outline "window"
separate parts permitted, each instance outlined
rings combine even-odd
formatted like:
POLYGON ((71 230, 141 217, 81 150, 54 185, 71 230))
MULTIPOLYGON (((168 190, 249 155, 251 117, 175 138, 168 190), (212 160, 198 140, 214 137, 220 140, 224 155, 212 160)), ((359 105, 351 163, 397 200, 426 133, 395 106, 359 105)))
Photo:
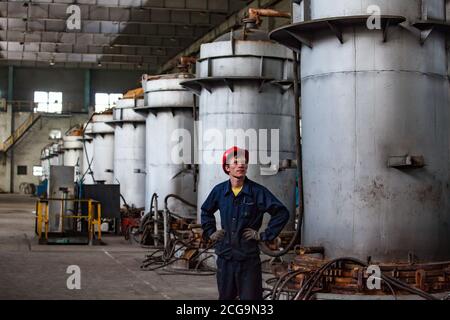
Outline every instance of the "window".
POLYGON ((38 91, 34 91, 34 102, 37 103, 37 108, 35 108, 34 112, 55 113, 62 113, 62 92, 52 92, 38 91))
POLYGON ((39 177, 43 175, 43 170, 42 166, 33 166, 33 176, 35 176, 39 177))
POLYGON ((123 94, 119 94, 113 93, 110 94, 106 93, 96 93, 95 96, 95 112, 102 112, 106 110, 106 109, 113 108, 117 102, 117 101, 123 97, 123 94))
POLYGON ((27 175, 27 166, 17 166, 17 175, 27 175))

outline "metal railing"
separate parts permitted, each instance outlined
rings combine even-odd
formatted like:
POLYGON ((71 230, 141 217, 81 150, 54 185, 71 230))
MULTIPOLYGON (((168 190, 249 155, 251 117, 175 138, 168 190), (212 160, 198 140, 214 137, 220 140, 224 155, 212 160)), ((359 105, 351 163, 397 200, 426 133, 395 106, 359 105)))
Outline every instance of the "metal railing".
POLYGON ((39 120, 40 116, 39 114, 31 113, 25 121, 15 130, 13 134, 6 139, 1 145, 0 151, 5 152, 5 153, 18 141, 19 141, 22 136, 39 120))
POLYGON ((50 220, 49 203, 52 202, 60 202, 60 206, 59 215, 61 223, 59 232, 64 233, 64 219, 72 219, 76 220, 81 219, 86 219, 88 223, 88 238, 90 245, 94 238, 95 232, 97 232, 97 238, 100 242, 102 237, 101 230, 101 214, 102 212, 101 203, 95 200, 89 199, 64 199, 51 198, 47 199, 41 199, 37 201, 36 215, 37 217, 37 232, 39 240, 49 240, 49 224, 50 220), (87 215, 70 215, 66 215, 63 208, 67 207, 67 203, 77 203, 80 210, 84 207, 80 204, 87 203, 87 215), (94 230, 97 225, 97 231, 94 230))

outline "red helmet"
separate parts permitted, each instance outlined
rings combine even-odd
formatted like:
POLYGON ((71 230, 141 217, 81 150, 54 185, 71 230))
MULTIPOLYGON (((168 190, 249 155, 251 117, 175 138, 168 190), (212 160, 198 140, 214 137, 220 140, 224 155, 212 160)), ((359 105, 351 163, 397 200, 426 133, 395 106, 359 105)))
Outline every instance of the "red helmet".
POLYGON ((232 156, 240 156, 244 155, 247 164, 249 161, 249 151, 245 149, 238 148, 237 146, 234 146, 225 151, 222 158, 222 167, 224 172, 228 175, 228 173, 225 168, 225 167, 227 163, 227 159, 228 159, 232 156))

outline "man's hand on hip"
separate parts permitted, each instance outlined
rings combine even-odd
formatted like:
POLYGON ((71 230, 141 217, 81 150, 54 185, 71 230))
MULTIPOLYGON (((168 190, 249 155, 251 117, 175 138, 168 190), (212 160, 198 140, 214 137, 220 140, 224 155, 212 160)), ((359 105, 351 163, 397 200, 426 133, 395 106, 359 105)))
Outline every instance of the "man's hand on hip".
POLYGON ((218 230, 213 233, 210 237, 211 240, 214 241, 219 241, 223 240, 225 234, 225 230, 221 229, 222 230, 218 230))
POLYGON ((260 236, 258 232, 259 231, 254 230, 250 228, 247 228, 243 230, 243 238, 248 241, 249 240, 253 240, 260 241, 260 236))

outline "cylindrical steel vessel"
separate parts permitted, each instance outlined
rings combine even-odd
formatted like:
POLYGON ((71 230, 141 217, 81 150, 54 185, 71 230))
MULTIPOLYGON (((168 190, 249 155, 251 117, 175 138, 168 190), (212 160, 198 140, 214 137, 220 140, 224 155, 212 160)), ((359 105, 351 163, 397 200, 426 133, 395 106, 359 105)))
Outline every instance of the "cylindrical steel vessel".
POLYGON ((63 165, 63 159, 62 154, 63 156, 63 152, 61 149, 61 144, 58 142, 54 142, 49 148, 49 160, 50 166, 58 166, 63 165))
POLYGON ((92 132, 91 134, 93 138, 93 161, 91 166, 94 176, 95 182, 103 182, 106 184, 114 184, 114 178, 113 170, 114 164, 114 128, 107 124, 113 120, 112 112, 107 112, 100 114, 95 114, 92 119, 92 132))
POLYGON ((41 158, 42 174, 41 181, 43 181, 49 178, 50 170, 50 155, 51 147, 48 145, 42 149, 41 154, 41 158))
MULTIPOLYGON (((199 106, 199 123, 198 127, 200 172, 198 191, 198 203, 200 207, 215 186, 229 178, 224 174, 221 164, 223 151, 235 145, 250 151, 250 163, 247 176, 252 180, 266 187, 290 210, 292 218, 286 229, 292 229, 294 225, 296 169, 292 167, 278 169, 283 160, 295 160, 295 122, 294 99, 292 86, 293 74, 292 52, 284 47, 269 40, 267 33, 259 30, 248 24, 246 29, 225 34, 214 42, 202 45, 197 66, 197 79, 182 84, 195 91, 200 95, 199 106)), ((265 217, 263 229, 267 223, 269 217, 265 217)), ((220 226, 218 213, 215 219, 220 226)), ((198 214, 202 213, 199 207, 198 214)))
POLYGON ((58 141, 56 149, 57 151, 58 165, 63 166, 64 164, 64 155, 65 151, 63 147, 64 146, 64 142, 63 139, 58 140, 58 141))
MULTIPOLYGON (((114 141, 114 182, 120 184, 120 192, 128 205, 138 208, 143 208, 145 204, 145 116, 134 111, 134 107, 143 107, 143 99, 125 98, 118 101, 116 106, 113 110, 113 124, 115 128, 114 141)), ((120 205, 124 205, 123 198, 120 205)))
MULTIPOLYGON (((147 174, 146 193, 146 212, 149 212, 151 197, 155 192, 159 198, 159 209, 163 209, 163 202, 165 197, 171 193, 181 197, 190 203, 196 204, 196 198, 194 172, 194 145, 193 141, 194 133, 194 123, 193 114, 195 103, 194 95, 180 85, 180 82, 193 77, 191 74, 185 73, 174 74, 157 76, 150 76, 144 75, 142 81, 145 97, 145 107, 140 110, 147 112, 146 129, 146 170, 147 174), (183 150, 180 158, 178 151, 183 150)), ((172 197, 168 202, 168 207, 170 211, 187 218, 196 218, 196 209, 185 205, 172 197)))
POLYGON ((413 255, 422 261, 450 260, 449 153, 449 83, 448 79, 445 35, 436 29, 421 44, 420 33, 408 26, 418 20, 445 19, 444 1, 393 0, 335 0, 311 0, 308 12, 298 6, 294 15, 299 19, 313 19, 306 24, 302 22, 276 30, 270 37, 301 52, 302 126, 305 216, 304 220, 303 241, 304 246, 324 246, 326 258, 349 256, 365 259, 369 256, 376 262, 405 262, 413 255), (365 20, 349 16, 366 15, 369 5, 377 5, 381 10, 381 30, 368 28, 365 20), (395 16, 403 16, 408 20, 404 27, 397 25, 403 20, 395 16), (328 27, 322 19, 329 19, 328 27), (385 29, 388 20, 390 27, 385 29))
POLYGON ((83 145, 82 136, 77 133, 73 133, 75 134, 68 135, 63 138, 64 144, 63 143, 64 157, 64 166, 72 166, 75 168, 74 172, 75 176, 74 177, 74 181, 78 181, 77 180, 80 174, 80 169, 82 164, 83 158, 83 145))

